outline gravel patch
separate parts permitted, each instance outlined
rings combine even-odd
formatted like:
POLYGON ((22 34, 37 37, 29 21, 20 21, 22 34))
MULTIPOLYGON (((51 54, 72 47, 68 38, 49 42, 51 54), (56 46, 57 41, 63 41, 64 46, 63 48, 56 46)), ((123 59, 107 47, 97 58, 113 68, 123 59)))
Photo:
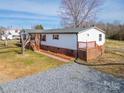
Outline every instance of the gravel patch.
POLYGON ((80 65, 75 63, 71 63, 73 64, 67 64, 62 66, 55 69, 50 70, 46 72, 37 74, 32 76, 30 76, 13 81, 5 84, 1 84, 0 87, 0 93, 124 93, 124 81, 123 79, 119 79, 107 74, 105 74, 87 67, 87 66, 80 65))

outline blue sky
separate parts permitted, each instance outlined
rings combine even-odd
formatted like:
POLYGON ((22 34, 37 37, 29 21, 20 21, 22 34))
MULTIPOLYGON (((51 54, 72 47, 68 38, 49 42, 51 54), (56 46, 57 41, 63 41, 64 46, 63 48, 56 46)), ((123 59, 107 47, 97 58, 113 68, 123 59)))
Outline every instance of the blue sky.
MULTIPOLYGON (((60 0, 0 0, 0 26, 10 27, 12 26, 14 28, 30 28, 37 24, 42 24, 46 29, 53 28, 59 28, 61 27, 60 23, 59 10, 60 4, 60 0)), ((112 22, 117 21, 121 23, 124 23, 124 0, 103 0, 105 1, 103 7, 102 5, 101 9, 97 15, 98 16, 97 19, 99 21, 108 22, 112 22)))

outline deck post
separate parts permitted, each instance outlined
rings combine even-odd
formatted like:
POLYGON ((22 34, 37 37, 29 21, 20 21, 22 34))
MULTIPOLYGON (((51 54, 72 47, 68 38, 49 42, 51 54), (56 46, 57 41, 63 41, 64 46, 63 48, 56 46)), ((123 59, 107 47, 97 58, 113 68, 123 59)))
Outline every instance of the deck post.
POLYGON ((74 61, 76 62, 76 60, 77 60, 79 55, 78 54, 79 47, 78 38, 78 33, 76 33, 77 41, 77 48, 76 53, 76 57, 74 61))

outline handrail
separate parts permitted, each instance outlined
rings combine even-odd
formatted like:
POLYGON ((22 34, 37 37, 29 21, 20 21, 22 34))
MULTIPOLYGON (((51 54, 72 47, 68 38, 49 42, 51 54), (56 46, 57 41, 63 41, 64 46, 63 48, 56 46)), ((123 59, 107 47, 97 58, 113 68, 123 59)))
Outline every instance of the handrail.
POLYGON ((85 49, 94 48, 96 47, 96 41, 92 41, 88 42, 78 42, 78 46, 80 46, 77 48, 81 49, 85 49))

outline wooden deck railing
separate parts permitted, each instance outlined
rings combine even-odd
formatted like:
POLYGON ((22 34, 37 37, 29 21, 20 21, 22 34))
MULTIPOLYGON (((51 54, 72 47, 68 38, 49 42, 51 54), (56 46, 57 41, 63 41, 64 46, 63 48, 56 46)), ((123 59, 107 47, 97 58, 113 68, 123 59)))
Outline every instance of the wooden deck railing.
POLYGON ((91 41, 89 42, 78 42, 78 48, 80 49, 84 49, 95 48, 96 46, 96 42, 95 41, 91 41))

